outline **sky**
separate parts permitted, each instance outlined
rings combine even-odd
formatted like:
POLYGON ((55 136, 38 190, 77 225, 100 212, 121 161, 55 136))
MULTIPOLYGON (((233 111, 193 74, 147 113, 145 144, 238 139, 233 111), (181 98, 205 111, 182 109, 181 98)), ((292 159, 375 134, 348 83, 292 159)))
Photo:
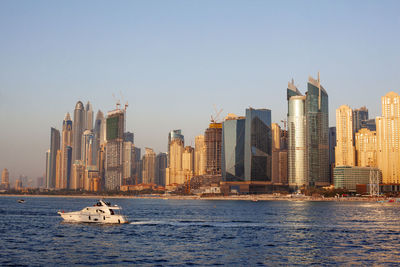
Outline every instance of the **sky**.
POLYGON ((222 109, 221 119, 229 113, 244 115, 247 107, 271 109, 273 123, 286 119, 287 107, 286 94, 287 82, 293 78, 299 89, 305 93, 309 75, 315 78, 320 70, 321 83, 328 92, 330 126, 335 126, 335 110, 341 105, 346 104, 353 108, 368 107, 371 119, 381 114, 381 97, 390 91, 400 92, 400 1, 244 1, 206 1, 175 1, 169 0, 151 1, 25 1, 1 0, 0 8, 0 169, 8 168, 12 181, 22 175, 35 179, 45 173, 45 154, 50 144, 50 127, 61 129, 62 121, 68 111, 72 116, 76 101, 91 102, 96 115, 98 108, 105 113, 115 108, 116 99, 130 104, 127 109, 126 130, 135 133, 135 144, 142 149, 149 147, 158 152, 166 152, 168 131, 181 128, 185 138, 185 144, 194 146, 194 136, 203 134, 216 110, 222 109))

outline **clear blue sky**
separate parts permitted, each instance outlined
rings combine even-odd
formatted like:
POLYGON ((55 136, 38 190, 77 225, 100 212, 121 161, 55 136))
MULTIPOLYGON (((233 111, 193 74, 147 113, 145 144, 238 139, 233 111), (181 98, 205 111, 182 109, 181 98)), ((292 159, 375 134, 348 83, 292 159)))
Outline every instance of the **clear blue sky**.
POLYGON ((372 118, 381 114, 380 97, 390 91, 400 92, 400 1, 392 1, 154 1, 2 1, 0 6, 0 169, 7 167, 13 179, 21 174, 36 178, 45 172, 45 152, 49 146, 50 127, 60 128, 66 112, 72 112, 77 101, 91 101, 96 113, 98 109, 106 112, 114 108, 113 92, 117 97, 122 92, 124 100, 129 102, 127 117, 127 129, 135 133, 135 143, 140 147, 153 147, 157 152, 166 151, 167 135, 171 129, 182 129, 187 145, 194 145, 194 136, 204 133, 215 105, 223 110, 223 117, 229 112, 243 115, 247 107, 272 109, 272 121, 278 122, 286 117, 287 108, 286 95, 287 82, 293 77, 303 93, 309 74, 315 77, 320 70, 322 83, 329 95, 331 127, 335 124, 335 109, 344 103, 356 108, 366 104, 372 118))

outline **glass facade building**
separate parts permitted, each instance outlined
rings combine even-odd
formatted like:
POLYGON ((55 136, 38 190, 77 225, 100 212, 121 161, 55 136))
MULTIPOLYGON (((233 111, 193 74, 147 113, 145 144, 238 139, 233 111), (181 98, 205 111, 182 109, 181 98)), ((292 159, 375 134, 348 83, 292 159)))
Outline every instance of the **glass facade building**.
POLYGON ((224 121, 222 131, 222 155, 221 159, 222 177, 223 181, 244 181, 244 147, 245 125, 245 118, 238 118, 224 121))
POLYGON ((306 127, 305 104, 305 96, 293 96, 289 98, 288 117, 288 182, 290 187, 296 187, 308 184, 307 173, 307 167, 306 140, 306 127))
POLYGON ((73 162, 76 160, 80 160, 81 158, 81 154, 82 146, 81 141, 82 143, 82 135, 85 129, 85 113, 83 103, 80 101, 78 101, 75 107, 74 113, 73 130, 73 139, 72 137, 73 142, 72 149, 73 147, 72 154, 73 152, 72 161, 73 162))
POLYGON ((60 148, 60 131, 54 128, 51 128, 50 152, 49 159, 50 157, 49 163, 50 161, 49 170, 49 174, 50 172, 48 183, 46 184, 47 188, 55 188, 56 178, 56 160, 57 152, 60 148))
POLYGON ((382 181, 382 175, 381 171, 377 168, 367 167, 342 166, 334 167, 334 182, 335 188, 339 188, 346 189, 350 191, 356 191, 356 184, 370 184, 370 172, 374 172, 378 173, 379 180, 382 181))
POLYGON ((246 117, 239 117, 228 119, 223 122, 222 135, 222 155, 221 160, 222 176, 222 180, 226 182, 272 182, 272 141, 271 118, 271 111, 268 109, 256 109, 250 108, 246 110, 246 117))
POLYGON ((329 185, 329 128, 328 95, 324 88, 320 84, 320 79, 316 80, 310 77, 308 84, 308 91, 306 95, 305 109, 306 113, 306 133, 307 155, 308 166, 307 170, 308 182, 310 186, 324 186, 329 185))
POLYGON ((304 97, 294 84, 293 80, 288 83, 287 93, 288 107, 288 178, 290 187, 311 186, 325 186, 330 184, 329 147, 329 129, 328 96, 326 91, 320 84, 319 73, 317 81, 309 76, 308 87, 308 91, 304 97))
POLYGON ((271 111, 268 109, 254 109, 250 108, 246 110, 245 130, 244 163, 245 181, 271 181, 272 179, 271 167, 272 161, 272 143, 271 120, 271 111))

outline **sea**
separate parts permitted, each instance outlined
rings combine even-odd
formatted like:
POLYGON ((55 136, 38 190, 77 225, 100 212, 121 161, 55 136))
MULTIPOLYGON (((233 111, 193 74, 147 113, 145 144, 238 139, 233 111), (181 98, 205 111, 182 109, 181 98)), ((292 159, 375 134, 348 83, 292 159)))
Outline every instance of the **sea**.
POLYGON ((0 197, 0 266, 14 265, 27 266, 113 265, 162 266, 212 266, 216 265, 231 266, 300 266, 359 265, 400 266, 400 205, 396 203, 313 201, 257 201, 203 200, 142 199, 115 198, 106 200, 121 206, 130 223, 118 225, 108 225, 81 223, 65 223, 56 211, 75 211, 94 204, 98 200, 89 198, 39 197, 24 197, 25 203, 17 203, 21 197, 0 197))

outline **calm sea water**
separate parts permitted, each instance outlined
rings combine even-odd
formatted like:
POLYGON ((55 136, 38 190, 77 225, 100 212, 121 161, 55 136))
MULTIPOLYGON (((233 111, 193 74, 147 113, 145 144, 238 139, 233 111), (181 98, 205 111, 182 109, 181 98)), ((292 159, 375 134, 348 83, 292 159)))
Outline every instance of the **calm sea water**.
POLYGON ((111 199, 111 202, 122 206, 131 223, 122 225, 77 224, 64 223, 57 214, 58 210, 73 211, 94 204, 95 199, 30 197, 25 198, 26 202, 22 204, 17 203, 18 197, 0 197, 0 265, 89 265, 93 264, 104 265, 230 265, 242 266, 273 265, 351 265, 400 265, 400 206, 395 204, 335 202, 225 201, 144 199, 111 199))

